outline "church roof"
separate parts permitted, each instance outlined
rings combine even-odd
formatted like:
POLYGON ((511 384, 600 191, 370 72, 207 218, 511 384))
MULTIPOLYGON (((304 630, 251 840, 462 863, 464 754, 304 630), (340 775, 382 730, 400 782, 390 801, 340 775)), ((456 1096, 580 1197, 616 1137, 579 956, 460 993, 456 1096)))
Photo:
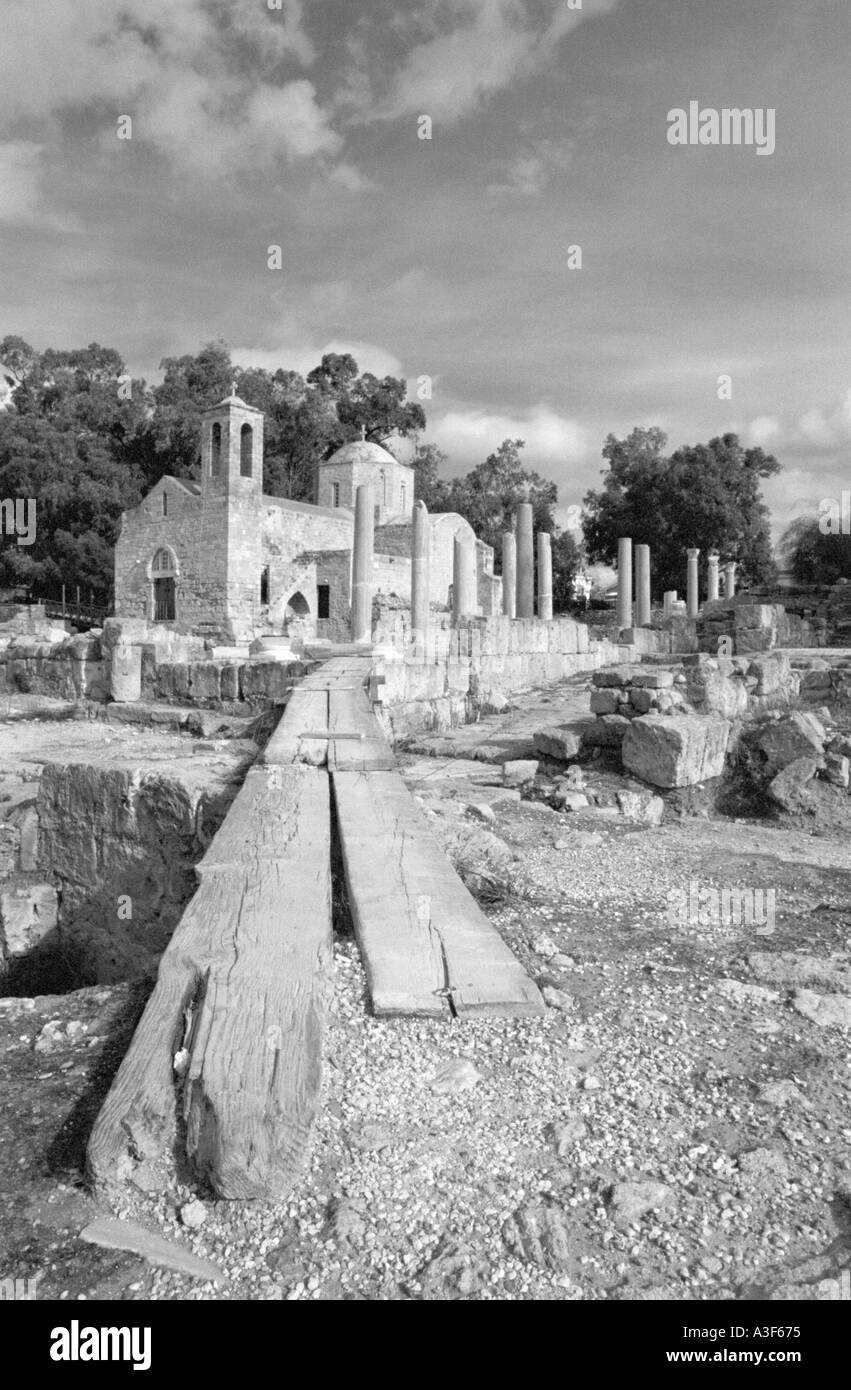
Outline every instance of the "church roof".
POLYGON ((206 408, 209 410, 218 410, 224 407, 234 407, 260 414, 264 413, 243 401, 236 393, 235 388, 232 388, 231 393, 225 398, 211 407, 206 408))
POLYGON ((371 441, 361 439, 345 444, 328 459, 321 463, 320 467, 345 464, 398 464, 398 460, 383 447, 371 441))

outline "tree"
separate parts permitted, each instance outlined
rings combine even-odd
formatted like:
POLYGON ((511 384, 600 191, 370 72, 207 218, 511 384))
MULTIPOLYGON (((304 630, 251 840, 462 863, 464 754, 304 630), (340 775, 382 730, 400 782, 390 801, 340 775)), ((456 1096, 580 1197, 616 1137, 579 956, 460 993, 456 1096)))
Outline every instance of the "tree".
POLYGON ((614 563, 619 536, 651 546, 653 589, 658 598, 666 589, 683 589, 687 547, 699 547, 704 554, 716 548, 725 560, 736 560, 742 585, 773 582, 776 572, 771 549, 768 510, 761 497, 760 480, 778 473, 782 465, 758 448, 744 449, 734 433, 714 438, 706 445, 683 446, 667 458, 663 453, 667 440, 660 428, 636 429, 624 440, 608 435, 602 453, 608 463, 602 490, 586 494, 583 530, 590 561, 614 563))
POLYGON ((61 583, 94 590, 102 602, 108 596, 112 580, 112 552, 121 512, 140 501, 142 477, 134 461, 134 443, 146 420, 146 389, 143 381, 129 382, 119 353, 96 344, 70 351, 47 350, 38 355, 19 339, 4 339, 1 345, 18 379, 9 407, 0 414, 0 495, 35 501, 36 535, 32 545, 18 546, 7 539, 0 554, 0 581, 54 590, 61 583))
POLYGON ((851 579, 851 536, 839 532, 821 531, 818 517, 798 517, 786 530, 780 540, 779 549, 791 561, 793 574, 797 581, 803 584, 832 585, 842 578, 851 579))
POLYGON ((446 510, 456 511, 469 521, 477 535, 501 555, 501 535, 513 528, 515 510, 519 502, 530 501, 533 506, 533 522, 535 529, 552 533, 556 530, 553 512, 557 499, 557 486, 534 472, 523 467, 520 456, 525 441, 506 439, 493 454, 463 477, 450 480, 445 496, 446 510))

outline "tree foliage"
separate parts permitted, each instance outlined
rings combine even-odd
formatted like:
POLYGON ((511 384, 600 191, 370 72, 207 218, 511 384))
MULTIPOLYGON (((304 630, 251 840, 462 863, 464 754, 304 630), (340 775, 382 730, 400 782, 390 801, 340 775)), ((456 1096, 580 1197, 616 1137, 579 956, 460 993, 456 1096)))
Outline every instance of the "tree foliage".
POLYGON ((635 428, 625 440, 608 435, 602 453, 607 462, 602 489, 586 494, 583 530, 590 561, 614 563, 619 536, 650 546, 653 592, 658 598, 666 589, 684 589, 687 548, 700 547, 703 556, 715 548, 724 560, 736 560, 741 584, 771 582, 776 576, 770 538, 768 510, 762 499, 760 482, 781 470, 778 461, 758 448, 745 449, 731 432, 702 444, 681 447, 668 457, 663 453, 668 439, 660 428, 635 428))
POLYGON ((842 534, 841 529, 821 530, 818 517, 801 517, 793 521, 782 536, 779 547, 791 563, 794 578, 802 584, 831 585, 842 579, 851 579, 851 535, 842 534))

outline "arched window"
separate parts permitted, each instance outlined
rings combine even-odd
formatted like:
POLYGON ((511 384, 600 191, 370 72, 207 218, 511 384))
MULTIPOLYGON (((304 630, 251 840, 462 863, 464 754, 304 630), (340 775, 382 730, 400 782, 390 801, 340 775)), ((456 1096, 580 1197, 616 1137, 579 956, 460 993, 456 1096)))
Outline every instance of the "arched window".
POLYGON ((242 426, 240 434, 240 473, 242 477, 252 477, 253 434, 252 427, 247 423, 242 426))
POLYGON ((222 431, 221 424, 217 422, 212 425, 211 438, 211 461, 210 470, 212 476, 218 476, 221 471, 222 431))
POLYGON ((167 516, 168 512, 168 501, 167 492, 163 490, 162 497, 162 512, 163 516, 167 516))

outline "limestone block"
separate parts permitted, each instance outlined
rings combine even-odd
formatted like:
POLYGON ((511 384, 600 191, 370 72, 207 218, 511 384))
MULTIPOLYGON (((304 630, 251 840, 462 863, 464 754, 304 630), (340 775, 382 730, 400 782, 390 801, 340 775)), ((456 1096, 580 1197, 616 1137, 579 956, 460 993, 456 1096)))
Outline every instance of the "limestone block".
POLYGON ((774 605, 752 604, 735 605, 733 609, 735 629, 757 629, 771 627, 776 625, 777 611, 774 605))
POLYGON ((192 662, 189 667, 189 682, 190 694, 193 701, 219 701, 221 697, 221 678, 219 664, 214 662, 192 662))
POLYGON ((620 705, 619 690, 612 688, 593 689, 590 698, 590 709, 593 714, 600 715, 617 713, 620 705))
POLYGON ((790 762, 773 778, 768 787, 768 796, 785 810, 794 813, 811 809, 812 803, 808 790, 808 785, 814 778, 820 762, 812 756, 802 756, 790 762))
POLYGON ((39 883, 23 885, 0 893, 0 957, 10 958, 23 955, 30 951, 51 932, 56 929, 58 920, 58 901, 56 889, 50 884, 39 883))
POLYGON ((737 630, 735 637, 735 649, 737 653, 750 653, 770 651, 777 645, 777 628, 769 627, 767 628, 737 630))
POLYGON ((729 720, 709 715, 645 715, 629 723, 623 739, 622 756, 624 766, 635 775, 654 786, 668 788, 692 785, 722 775, 731 727, 729 720))
POLYGON ((581 654, 588 653, 590 644, 590 636, 587 626, 579 623, 576 627, 576 651, 581 654))
POLYGON ((221 700, 225 702, 235 702, 239 700, 239 666, 235 663, 225 663, 221 666, 220 683, 220 690, 221 700))
POLYGON ((621 667, 608 670, 597 671, 592 678, 592 683, 595 687, 603 689, 608 688, 624 688, 632 685, 634 670, 629 667, 621 667))
POLYGON ((847 789, 851 780, 851 760, 847 757, 840 754, 828 753, 825 758, 827 781, 834 785, 847 789))
MULTIPOLYGON (((647 714, 654 707, 655 701, 655 696, 653 691, 645 689, 639 689, 631 688, 629 694, 630 704, 635 711, 639 714, 647 714)), ((592 711, 594 708, 594 695, 592 695, 592 711)), ((601 695, 607 692, 599 692, 601 695)))
POLYGON ((156 698, 163 701, 170 701, 174 694, 174 668, 171 663, 162 663, 157 668, 157 676, 155 690, 156 698))
POLYGON ((767 725, 757 738, 757 746, 764 755, 766 772, 773 775, 800 758, 811 757, 821 758, 826 736, 824 727, 815 715, 796 711, 780 720, 767 725))
POLYGON ((668 670, 654 670, 650 669, 634 671, 631 675, 629 684, 634 688, 639 689, 659 690, 671 688, 674 683, 674 673, 668 670))
POLYGON ((578 756, 581 744, 580 735, 572 729, 566 726, 551 726, 534 732, 533 739, 534 747, 542 756, 566 762, 578 756))
POLYGON ((173 689, 175 699, 179 701, 188 701, 189 697, 189 665, 184 662, 175 662, 172 667, 173 675, 173 689))
POLYGON ((534 779, 538 772, 539 765, 537 760, 527 760, 509 760, 503 766, 503 780, 506 786, 518 787, 530 782, 534 779))

